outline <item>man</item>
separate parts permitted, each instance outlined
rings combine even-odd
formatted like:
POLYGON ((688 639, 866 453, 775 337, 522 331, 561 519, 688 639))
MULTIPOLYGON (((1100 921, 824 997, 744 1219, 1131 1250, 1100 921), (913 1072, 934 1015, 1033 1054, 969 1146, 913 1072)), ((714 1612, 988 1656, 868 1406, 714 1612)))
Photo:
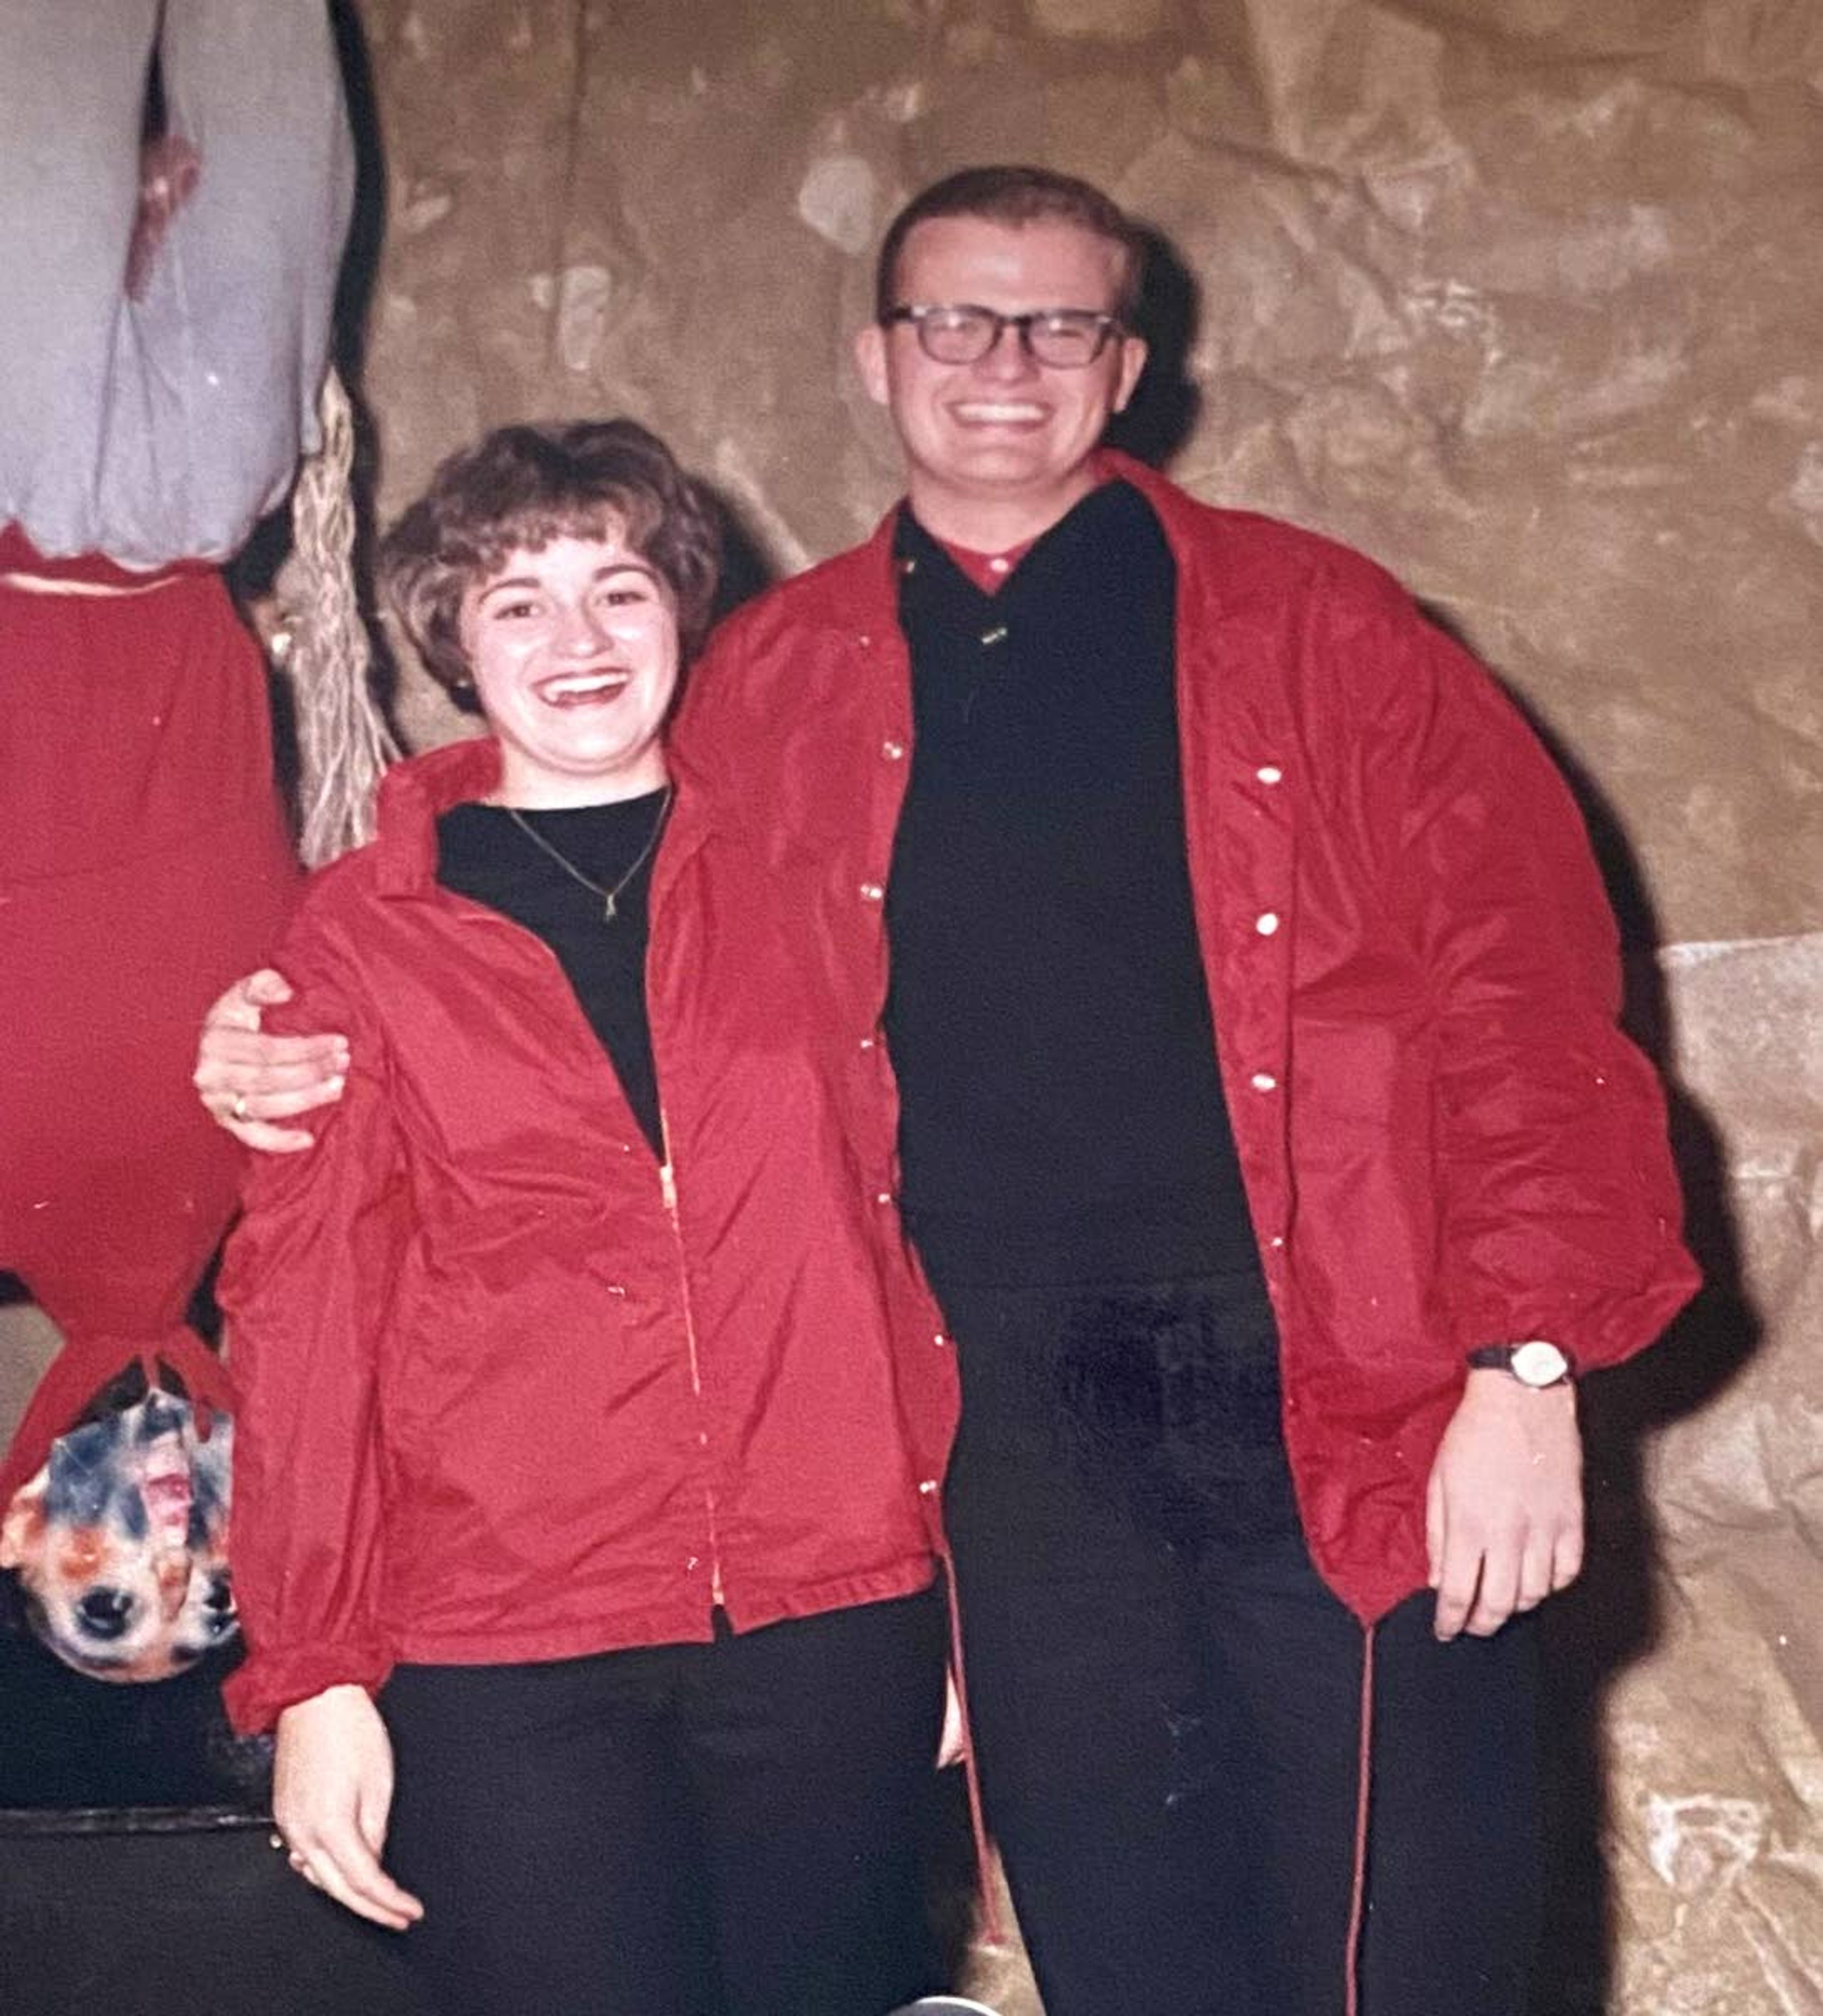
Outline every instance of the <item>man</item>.
MULTIPOLYGON (((1539 1927, 1536 1606, 1580 1566, 1580 1455, 1573 1377, 1648 1343, 1692 1287, 1652 1074, 1617 1033, 1613 927, 1564 787, 1487 677, 1358 555, 1265 519, 1213 510, 1097 443, 1143 372, 1134 233, 1099 191, 1036 169, 971 170, 926 190, 889 229, 858 365, 905 449, 908 497, 866 545, 776 589, 730 621, 696 676, 677 736, 802 895, 852 1058, 852 1151, 881 1209, 900 1209, 947 1312, 964 1381, 964 1424, 946 1492, 985 1795, 1050 2016, 1517 2013, 1539 1927)), ((206 1044, 199 1085, 279 1146, 304 1138, 272 1125, 312 1104, 329 1039, 268 1053, 230 1028, 206 1044)), ((256 1020, 258 988, 221 1013, 256 1020)))

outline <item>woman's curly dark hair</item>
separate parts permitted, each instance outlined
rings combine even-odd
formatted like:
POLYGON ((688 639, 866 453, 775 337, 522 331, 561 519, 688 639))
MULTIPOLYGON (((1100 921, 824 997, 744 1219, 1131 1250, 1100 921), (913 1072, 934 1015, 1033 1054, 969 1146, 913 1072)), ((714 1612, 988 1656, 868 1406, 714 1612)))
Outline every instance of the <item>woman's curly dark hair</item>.
POLYGON ((472 704, 470 674, 459 633, 463 597, 519 549, 537 549, 558 537, 621 538, 659 574, 674 596, 682 646, 686 661, 700 646, 708 628, 722 552, 720 517, 708 495, 683 471, 664 442, 636 421, 618 419, 498 428, 441 464, 424 495, 405 511, 380 543, 377 557, 379 582, 396 618, 432 676, 467 704, 472 704))

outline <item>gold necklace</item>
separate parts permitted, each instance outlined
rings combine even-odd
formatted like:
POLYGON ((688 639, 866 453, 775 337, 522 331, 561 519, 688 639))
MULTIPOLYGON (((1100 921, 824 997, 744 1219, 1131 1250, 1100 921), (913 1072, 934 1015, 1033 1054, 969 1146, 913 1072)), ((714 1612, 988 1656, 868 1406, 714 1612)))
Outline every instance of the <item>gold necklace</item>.
POLYGON ((617 916, 618 899, 650 857, 660 837, 672 799, 672 787, 667 783, 651 832, 626 873, 609 887, 586 876, 558 849, 536 830, 515 807, 503 807, 510 819, 537 847, 572 879, 603 901, 603 923, 612 923, 617 916))

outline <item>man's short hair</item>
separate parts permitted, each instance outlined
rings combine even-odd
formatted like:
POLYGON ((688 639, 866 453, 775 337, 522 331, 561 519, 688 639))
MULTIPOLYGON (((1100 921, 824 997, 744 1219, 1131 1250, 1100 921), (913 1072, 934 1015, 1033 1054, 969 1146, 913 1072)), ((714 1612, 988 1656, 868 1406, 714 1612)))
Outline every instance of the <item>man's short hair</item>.
POLYGON ((918 224, 936 218, 972 217, 1016 227, 1039 221, 1060 221, 1077 226, 1106 240, 1117 254, 1115 313, 1129 329, 1137 311, 1144 263, 1144 242, 1138 231, 1116 203, 1094 185, 1076 178, 1034 166, 1015 164, 973 167, 958 171, 926 188, 902 208, 888 227, 876 266, 876 316, 882 319, 897 304, 898 271, 906 239, 918 224))
POLYGON ((472 679, 459 632, 463 597, 521 549, 537 550, 558 537, 620 538, 656 571, 674 595, 683 655, 691 656, 705 636, 719 573, 722 542, 720 517, 705 492, 682 470, 663 441, 636 421, 621 419, 506 426, 449 457, 438 468, 425 494, 405 512, 380 545, 376 563, 380 588, 396 619, 432 677, 469 705, 472 679))

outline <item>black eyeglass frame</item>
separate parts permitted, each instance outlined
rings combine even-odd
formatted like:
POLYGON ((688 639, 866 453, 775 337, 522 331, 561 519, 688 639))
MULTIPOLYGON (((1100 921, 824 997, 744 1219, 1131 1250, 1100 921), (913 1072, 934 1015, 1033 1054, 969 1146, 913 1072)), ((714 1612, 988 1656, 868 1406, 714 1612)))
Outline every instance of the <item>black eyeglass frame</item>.
POLYGON ((882 326, 908 322, 913 327, 921 351, 935 362, 962 365, 978 362, 993 353, 1007 328, 1016 329, 1025 356, 1043 368, 1057 369, 1086 369, 1101 358, 1111 337, 1126 337, 1129 332, 1119 316, 1108 312, 1072 308, 1045 308, 1011 315, 973 303, 899 304, 878 318, 882 326), (942 357, 932 350, 926 325, 932 316, 958 315, 978 317, 991 326, 991 334, 980 348, 967 357, 942 357), (1033 326, 1068 318, 1075 327, 1093 324, 1096 340, 1093 348, 1085 358, 1065 363, 1041 356, 1032 344, 1033 326))

